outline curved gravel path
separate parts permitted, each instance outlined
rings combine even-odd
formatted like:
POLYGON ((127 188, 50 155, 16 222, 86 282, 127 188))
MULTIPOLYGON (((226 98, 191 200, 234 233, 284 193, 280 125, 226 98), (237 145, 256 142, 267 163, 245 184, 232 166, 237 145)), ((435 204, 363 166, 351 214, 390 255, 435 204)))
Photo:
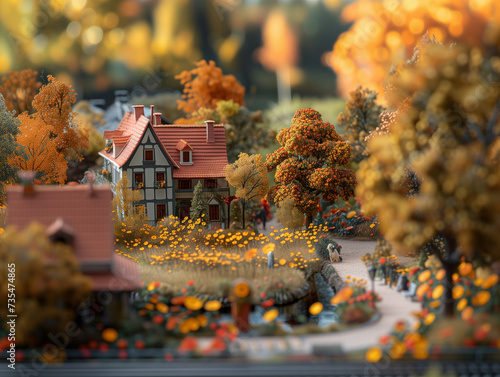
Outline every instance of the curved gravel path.
MULTIPOLYGON (((375 292, 382 297, 382 301, 376 304, 381 316, 378 321, 350 330, 334 333, 310 335, 300 337, 294 336, 239 339, 238 343, 242 351, 251 357, 269 357, 271 352, 290 352, 304 354, 310 354, 315 346, 326 347, 340 346, 344 351, 351 351, 365 349, 377 344, 380 337, 389 333, 394 325, 399 320, 408 320, 410 324, 414 322, 411 313, 420 310, 420 303, 411 302, 393 288, 392 289, 376 280, 375 285, 375 292)), ((341 277, 345 279, 352 277, 366 279, 369 283, 368 289, 371 289, 367 268, 361 260, 362 256, 368 252, 372 253, 377 242, 371 241, 361 241, 341 239, 333 239, 342 246, 341 256, 344 260, 340 263, 334 263, 334 267, 341 277)), ((262 230, 259 226, 259 230, 269 236, 271 226, 278 229, 280 225, 274 218, 267 223, 267 230, 262 230)), ((401 258, 403 262, 407 258, 401 258)))

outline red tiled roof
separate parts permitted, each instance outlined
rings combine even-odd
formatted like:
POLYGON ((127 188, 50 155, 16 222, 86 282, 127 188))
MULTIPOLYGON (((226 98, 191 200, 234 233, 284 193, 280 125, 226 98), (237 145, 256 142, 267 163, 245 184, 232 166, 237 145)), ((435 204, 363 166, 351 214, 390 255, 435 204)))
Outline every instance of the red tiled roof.
POLYGON ((179 168, 173 170, 173 179, 186 178, 218 178, 225 177, 224 168, 228 164, 227 157, 226 142, 225 131, 223 125, 214 125, 214 131, 215 141, 211 143, 206 142, 206 125, 160 125, 152 127, 153 129, 166 150, 169 151, 172 158, 178 164, 179 168), (182 138, 193 150, 192 159, 193 165, 180 165, 180 152, 177 146, 182 138))
MULTIPOLYGON (((143 115, 135 122, 135 113, 128 111, 123 118, 115 131, 111 131, 112 134, 106 134, 115 140, 118 136, 119 140, 124 140, 120 137, 129 137, 128 142, 118 156, 114 159, 112 150, 108 153, 105 149, 98 153, 113 162, 122 167, 130 158, 136 149, 149 123, 149 119, 143 115)), ((173 161, 169 154, 165 151, 168 157, 173 161)), ((117 144, 121 146, 125 144, 117 144)))
POLYGON ((55 186, 45 185, 34 186, 35 193, 31 195, 24 195, 24 186, 10 186, 6 188, 8 212, 6 221, 8 226, 15 226, 19 229, 25 228, 32 222, 37 222, 47 228, 58 222, 63 222, 67 228, 74 231, 74 241, 73 250, 79 262, 112 262, 112 272, 99 274, 93 273, 86 274, 94 281, 93 289, 108 289, 109 283, 118 281, 123 288, 114 290, 128 290, 137 288, 139 284, 139 278, 137 265, 123 257, 117 255, 114 251, 114 230, 111 216, 112 206, 112 192, 108 186, 93 186, 91 196, 89 185, 55 186))
POLYGON ((184 140, 182 139, 177 143, 176 148, 176 149, 180 151, 187 150, 193 151, 192 147, 184 140))
POLYGON ((24 186, 10 186, 6 188, 8 212, 7 217, 7 225, 13 225, 20 229, 24 228, 35 221, 47 228, 52 225, 60 218, 75 232, 74 253, 80 261, 104 260, 110 260, 113 253, 114 243, 114 233, 111 215, 112 207, 112 192, 108 186, 94 186, 92 196, 89 195, 89 185, 58 186, 44 185, 34 185, 34 195, 23 195, 24 186))
POLYGON ((131 260, 117 254, 113 252, 112 268, 112 272, 104 273, 92 273, 86 274, 93 280, 93 290, 119 291, 136 290, 140 285, 140 280, 139 271, 136 263, 131 260))
POLYGON ((112 131, 107 130, 105 131, 104 132, 104 138, 107 139, 111 139, 115 137, 115 136, 119 136, 123 135, 123 131, 116 130, 112 130, 112 131))
POLYGON ((130 138, 130 136, 128 135, 124 136, 117 136, 113 137, 113 141, 115 144, 116 145, 121 146, 126 144, 130 138))

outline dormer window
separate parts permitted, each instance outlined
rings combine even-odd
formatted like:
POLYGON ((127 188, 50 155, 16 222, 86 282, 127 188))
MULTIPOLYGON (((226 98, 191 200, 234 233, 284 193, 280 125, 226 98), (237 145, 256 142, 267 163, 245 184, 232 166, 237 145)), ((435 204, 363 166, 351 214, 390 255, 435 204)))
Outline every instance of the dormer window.
POLYGON ((144 161, 153 161, 154 159, 154 150, 152 149, 146 149, 144 153, 144 161))
POLYGON ((192 161, 192 151, 181 151, 180 154, 181 158, 180 163, 185 165, 194 163, 192 161))

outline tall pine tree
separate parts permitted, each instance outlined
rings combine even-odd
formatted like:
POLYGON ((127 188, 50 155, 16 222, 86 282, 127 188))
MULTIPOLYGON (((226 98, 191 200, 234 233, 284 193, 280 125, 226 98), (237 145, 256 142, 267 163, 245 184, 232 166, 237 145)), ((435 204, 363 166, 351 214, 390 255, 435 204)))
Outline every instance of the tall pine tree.
POLYGON ((194 193, 191 203, 190 212, 190 216, 191 220, 195 221, 198 219, 202 219, 203 215, 207 219, 207 204, 203 196, 203 187, 201 181, 198 181, 197 185, 195 186, 194 193))

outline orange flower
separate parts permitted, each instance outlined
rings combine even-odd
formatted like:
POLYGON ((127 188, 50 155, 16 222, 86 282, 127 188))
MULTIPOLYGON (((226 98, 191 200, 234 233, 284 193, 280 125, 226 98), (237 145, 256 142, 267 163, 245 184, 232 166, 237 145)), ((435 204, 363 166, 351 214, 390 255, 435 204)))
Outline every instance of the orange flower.
POLYGON ((419 274, 418 279, 419 282, 424 282, 428 280, 431 276, 431 271, 429 270, 424 270, 419 274))
POLYGON ((458 311, 462 311, 467 305, 467 303, 468 303, 466 298, 462 298, 458 303, 457 305, 457 309, 458 311))
POLYGON ((184 305, 187 309, 194 310, 198 310, 202 308, 203 306, 203 302, 198 298, 194 296, 187 296, 184 301, 184 305))
POLYGON ((471 319, 474 313, 474 309, 470 306, 467 306, 462 312, 461 316, 464 321, 467 321, 471 319))
POLYGON ((432 288, 427 284, 425 283, 419 286, 418 287, 416 291, 416 296, 418 297, 422 297, 432 288))
POLYGON ((445 269, 442 268, 436 273, 435 278, 436 276, 436 280, 440 280, 444 279, 444 278, 446 274, 446 273, 445 269))
POLYGON ((118 337, 118 331, 112 328, 108 328, 104 330, 103 331, 101 335, 104 340, 109 343, 110 343, 114 342, 118 337))
POLYGON ((444 287, 443 285, 439 285, 435 287, 432 293, 432 298, 435 300, 439 299, 442 295, 444 291, 444 287))
POLYGON ((380 347, 376 346, 375 346, 371 348, 366 352, 365 357, 368 362, 375 363, 379 361, 382 357, 382 351, 380 347))
POLYGON ((269 322, 273 321, 277 317, 279 313, 277 309, 271 309, 263 314, 262 318, 264 322, 269 322))
POLYGON ((210 300, 212 301, 207 301, 204 306, 205 310, 210 311, 216 311, 220 309, 221 307, 221 302, 217 300, 210 300))
POLYGON ((319 302, 314 302, 309 308, 309 313, 312 315, 318 315, 323 309, 323 305, 319 302))
POLYGON ((256 248, 251 248, 253 249, 249 249, 245 254, 245 260, 249 261, 255 257, 257 255, 258 251, 256 248))
POLYGON ((459 265, 458 270, 460 275, 462 276, 466 276, 470 274, 473 270, 472 265, 469 263, 463 262, 459 265))
POLYGON ((462 297, 465 291, 464 287, 460 285, 456 285, 458 286, 454 286, 452 290, 452 295, 455 300, 456 300, 462 297))
POLYGON ((490 292, 486 291, 481 291, 479 292, 473 296, 471 301, 474 306, 482 306, 484 305, 490 300, 491 296, 490 292))
POLYGON ((488 289, 494 286, 498 283, 499 277, 498 275, 494 274, 493 274, 485 278, 483 283, 482 286, 483 289, 488 289))
POLYGON ((354 292, 353 288, 349 286, 346 286, 340 290, 331 300, 331 304, 333 305, 337 305, 346 301, 349 300, 354 292))
POLYGON ((248 297, 250 293, 250 289, 249 285, 245 282, 240 282, 234 286, 233 290, 235 295, 240 298, 244 298, 248 297))

